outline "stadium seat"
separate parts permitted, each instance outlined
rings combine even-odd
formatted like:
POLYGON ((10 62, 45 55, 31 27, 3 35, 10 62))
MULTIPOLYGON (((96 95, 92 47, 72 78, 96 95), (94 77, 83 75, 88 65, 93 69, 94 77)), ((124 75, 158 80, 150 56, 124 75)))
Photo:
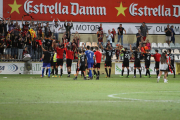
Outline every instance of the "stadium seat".
POLYGON ((180 44, 179 43, 175 43, 175 48, 180 48, 180 44))
POLYGON ((167 51, 167 49, 163 49, 162 52, 167 51))
POLYGON ((170 48, 168 44, 166 43, 164 43, 164 47, 166 48, 170 48))
POLYGON ((176 54, 174 57, 175 60, 179 60, 176 54))
POLYGON ((155 50, 153 49, 151 49, 151 54, 155 54, 155 50))
POLYGON ((112 60, 116 60, 116 55, 113 55, 113 56, 112 60))
POLYGON ((85 42, 80 42, 79 46, 82 47, 84 45, 81 45, 85 42))
POLYGON ((156 43, 152 43, 152 48, 158 48, 158 47, 156 43))
POLYGON ((155 60, 154 57, 151 57, 151 61, 154 61, 155 60))
POLYGON ((91 47, 92 46, 90 42, 87 42, 86 45, 86 47, 89 46, 91 47))
POLYGON ((175 49, 174 52, 174 54, 179 54, 179 50, 177 49, 175 49))
POLYGON ((171 50, 171 53, 174 54, 174 50, 171 50))
POLYGON ((158 43, 158 48, 163 48, 164 47, 162 43, 158 43))
POLYGON ((92 45, 92 47, 97 47, 98 46, 96 42, 93 42, 92 45))
POLYGON ((175 48, 175 45, 172 43, 170 43, 170 48, 172 48, 170 49, 175 48))
POLYGON ((158 49, 158 53, 161 54, 162 54, 162 53, 161 49, 158 49))
POLYGON ((112 47, 115 48, 116 48, 116 44, 114 43, 112 43, 112 47))

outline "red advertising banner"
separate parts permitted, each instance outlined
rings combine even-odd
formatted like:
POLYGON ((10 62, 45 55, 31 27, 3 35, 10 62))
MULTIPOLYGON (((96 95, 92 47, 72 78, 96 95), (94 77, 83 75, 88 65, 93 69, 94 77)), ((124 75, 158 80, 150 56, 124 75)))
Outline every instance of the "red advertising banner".
MULTIPOLYGON (((171 1, 165 0, 152 0, 148 1, 136 0, 99 0, 60 0, 62 1, 56 0, 3 0, 3 17, 6 18, 11 16, 11 20, 21 20, 23 15, 30 14, 35 20, 44 21, 51 21, 55 18, 59 18, 62 22, 66 20, 68 21, 85 22, 105 22, 128 23, 140 23, 144 22, 149 23, 180 23, 180 0, 175 0, 171 1)), ((30 20, 30 17, 25 17, 24 20, 30 20)))

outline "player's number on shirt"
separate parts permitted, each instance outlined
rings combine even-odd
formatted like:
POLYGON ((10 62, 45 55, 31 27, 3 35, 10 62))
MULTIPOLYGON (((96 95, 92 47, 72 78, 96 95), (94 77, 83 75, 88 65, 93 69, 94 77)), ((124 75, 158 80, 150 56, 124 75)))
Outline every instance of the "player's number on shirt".
POLYGON ((138 60, 140 57, 139 53, 137 56, 138 60))
POLYGON ((89 54, 90 56, 91 59, 91 54, 89 54))
POLYGON ((129 58, 129 54, 125 54, 125 58, 129 58))
POLYGON ((109 52, 109 56, 111 56, 111 52, 109 52))
POLYGON ((151 57, 147 56, 147 60, 151 59, 149 58, 151 57))

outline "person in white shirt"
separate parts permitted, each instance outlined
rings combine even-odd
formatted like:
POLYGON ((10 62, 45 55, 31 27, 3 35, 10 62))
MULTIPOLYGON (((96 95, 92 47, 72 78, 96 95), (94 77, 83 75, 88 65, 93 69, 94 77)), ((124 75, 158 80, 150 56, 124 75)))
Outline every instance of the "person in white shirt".
POLYGON ((167 80, 168 82, 167 78, 167 75, 168 71, 169 61, 165 53, 164 52, 161 56, 160 65, 159 66, 160 72, 158 76, 157 83, 158 83, 162 74, 163 71, 164 73, 164 83, 168 83, 167 80))
POLYGON ((108 32, 106 36, 108 42, 108 40, 109 40, 112 47, 112 41, 113 35, 109 29, 108 32))
POLYGON ((56 19, 53 19, 53 28, 54 35, 52 35, 56 37, 55 38, 57 41, 58 39, 59 30, 61 29, 60 25, 60 21, 57 17, 58 22, 56 21, 54 21, 56 19))

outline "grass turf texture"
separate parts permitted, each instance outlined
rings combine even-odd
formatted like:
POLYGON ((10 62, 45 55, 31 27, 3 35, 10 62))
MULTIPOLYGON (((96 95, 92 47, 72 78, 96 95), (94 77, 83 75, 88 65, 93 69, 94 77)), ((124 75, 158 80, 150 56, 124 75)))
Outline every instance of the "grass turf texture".
POLYGON ((7 120, 11 119, 16 120, 121 120, 164 120, 179 120, 180 116, 180 89, 179 85, 180 81, 180 76, 176 76, 174 79, 173 76, 169 76, 168 81, 170 83, 164 84, 161 77, 160 83, 156 83, 156 78, 154 75, 150 78, 131 78, 134 76, 130 76, 130 78, 121 78, 116 75, 112 75, 112 78, 105 78, 105 75, 101 75, 100 80, 83 80, 83 78, 78 78, 78 80, 73 80, 73 75, 68 79, 66 74, 61 78, 40 78, 40 75, 0 75, 0 120, 7 120), (118 94, 114 96, 118 98, 107 97, 113 94, 118 94))

